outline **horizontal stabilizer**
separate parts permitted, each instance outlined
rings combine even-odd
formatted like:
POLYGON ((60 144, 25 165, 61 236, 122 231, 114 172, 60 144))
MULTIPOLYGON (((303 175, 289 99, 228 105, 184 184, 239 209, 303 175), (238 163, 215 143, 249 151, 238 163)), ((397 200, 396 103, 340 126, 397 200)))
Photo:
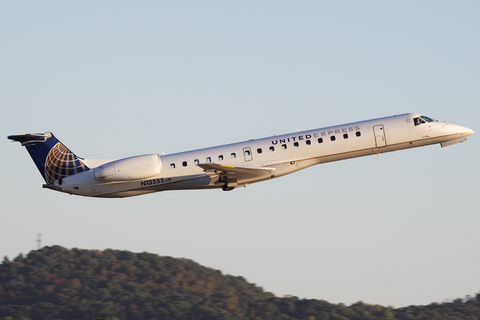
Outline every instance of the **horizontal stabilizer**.
POLYGON ((45 142, 48 138, 52 137, 50 133, 46 133, 44 134, 38 133, 40 134, 21 134, 8 136, 8 139, 19 142, 23 145, 30 143, 43 142, 45 142))

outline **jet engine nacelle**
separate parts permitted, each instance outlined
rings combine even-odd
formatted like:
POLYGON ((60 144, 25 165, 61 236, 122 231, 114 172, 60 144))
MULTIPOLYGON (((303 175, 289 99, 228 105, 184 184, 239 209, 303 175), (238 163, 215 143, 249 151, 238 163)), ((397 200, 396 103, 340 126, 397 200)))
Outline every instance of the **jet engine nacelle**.
POLYGON ((104 182, 123 181, 142 179, 148 178, 157 175, 161 173, 161 162, 159 154, 151 154, 149 155, 144 155, 127 158, 110 162, 93 169, 95 180, 104 182))

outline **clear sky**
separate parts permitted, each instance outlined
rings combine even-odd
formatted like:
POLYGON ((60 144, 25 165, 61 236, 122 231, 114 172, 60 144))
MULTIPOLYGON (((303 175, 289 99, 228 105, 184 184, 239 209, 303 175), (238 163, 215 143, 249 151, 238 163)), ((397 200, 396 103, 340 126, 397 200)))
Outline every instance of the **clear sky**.
POLYGON ((182 1, 166 2, 80 1, 1 1, 0 6, 0 130, 3 135, 1 165, 0 257, 12 258, 36 249, 37 233, 43 233, 43 244, 101 250, 110 248, 187 258, 230 275, 241 276, 278 296, 289 295, 350 305, 358 301, 395 307, 444 301, 480 292, 480 191, 480 132, 480 3, 476 1, 300 1, 182 1), (51 131, 77 155, 87 158, 119 158, 148 153, 172 153, 273 135, 398 114, 412 111, 478 131, 465 143, 441 149, 438 145, 316 166, 286 177, 227 192, 221 190, 168 192, 123 199, 96 199, 71 196, 40 188, 44 182, 25 149, 5 138, 11 134, 51 131))

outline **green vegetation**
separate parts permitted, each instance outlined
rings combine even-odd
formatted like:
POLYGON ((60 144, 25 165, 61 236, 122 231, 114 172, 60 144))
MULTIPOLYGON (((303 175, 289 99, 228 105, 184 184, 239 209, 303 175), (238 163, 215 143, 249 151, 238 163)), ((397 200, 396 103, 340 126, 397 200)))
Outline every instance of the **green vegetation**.
POLYGON ((447 303, 408 307, 396 309, 359 302, 349 306, 332 304, 322 300, 310 300, 293 297, 279 298, 242 278, 224 275, 220 271, 203 267, 189 259, 179 259, 146 253, 136 253, 109 249, 104 251, 75 249, 69 250, 59 246, 53 246, 30 252, 27 257, 20 255, 10 262, 6 257, 0 267, 0 319, 10 320, 23 319, 132 319, 278 319, 303 319, 307 320, 322 319, 362 319, 480 319, 480 295, 447 303))

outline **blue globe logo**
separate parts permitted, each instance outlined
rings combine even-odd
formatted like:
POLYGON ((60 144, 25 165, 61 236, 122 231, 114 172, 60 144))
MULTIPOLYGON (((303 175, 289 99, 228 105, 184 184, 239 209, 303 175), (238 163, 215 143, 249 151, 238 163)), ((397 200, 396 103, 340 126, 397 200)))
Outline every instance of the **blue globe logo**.
POLYGON ((89 168, 73 153, 66 147, 62 143, 58 142, 55 146, 52 147, 47 156, 45 162, 45 178, 47 183, 51 183, 62 178, 81 172, 89 170, 89 168))

